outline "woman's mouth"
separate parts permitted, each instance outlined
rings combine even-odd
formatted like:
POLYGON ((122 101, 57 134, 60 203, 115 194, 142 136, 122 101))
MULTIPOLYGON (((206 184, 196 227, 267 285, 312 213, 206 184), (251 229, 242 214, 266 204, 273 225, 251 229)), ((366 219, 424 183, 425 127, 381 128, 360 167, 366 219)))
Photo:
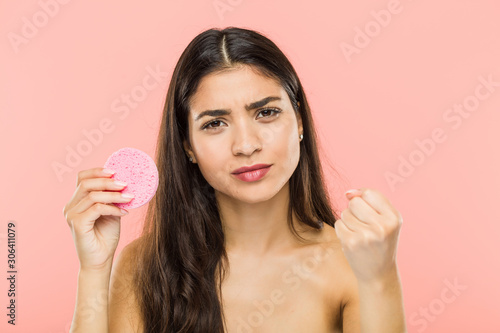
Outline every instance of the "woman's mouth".
POLYGON ((235 174, 231 174, 240 180, 247 182, 253 182, 262 179, 267 173, 270 169, 272 165, 271 164, 270 166, 263 168, 251 171, 235 174))

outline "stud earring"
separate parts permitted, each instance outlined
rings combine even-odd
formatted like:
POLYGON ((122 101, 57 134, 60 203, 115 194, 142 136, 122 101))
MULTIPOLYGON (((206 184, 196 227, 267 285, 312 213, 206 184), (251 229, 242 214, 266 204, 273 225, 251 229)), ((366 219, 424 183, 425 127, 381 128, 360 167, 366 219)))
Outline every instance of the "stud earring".
POLYGON ((299 138, 301 139, 298 141, 302 141, 303 137, 303 134, 300 134, 299 138))
POLYGON ((194 161, 193 160, 193 158, 191 157, 189 157, 190 162, 194 161))

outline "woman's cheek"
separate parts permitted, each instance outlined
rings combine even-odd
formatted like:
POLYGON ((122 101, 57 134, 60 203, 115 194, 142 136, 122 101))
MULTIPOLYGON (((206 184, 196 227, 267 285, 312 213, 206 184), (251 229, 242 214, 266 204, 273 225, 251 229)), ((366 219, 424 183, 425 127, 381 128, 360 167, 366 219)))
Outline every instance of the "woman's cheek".
POLYGON ((210 184, 215 188, 223 188, 229 186, 230 178, 231 177, 230 170, 228 170, 228 161, 223 152, 221 147, 219 147, 215 146, 210 146, 202 147, 203 154, 198 156, 198 163, 200 170, 202 174, 209 184, 210 184))

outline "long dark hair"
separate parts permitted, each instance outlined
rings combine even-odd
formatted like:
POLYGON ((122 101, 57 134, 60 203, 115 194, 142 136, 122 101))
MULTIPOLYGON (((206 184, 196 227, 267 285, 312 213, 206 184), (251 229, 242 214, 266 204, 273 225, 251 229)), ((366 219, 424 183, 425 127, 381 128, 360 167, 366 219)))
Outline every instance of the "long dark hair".
POLYGON ((289 193, 288 226, 295 236, 304 241, 295 229, 292 220, 292 209, 301 222, 315 229, 321 229, 325 223, 333 227, 338 217, 332 208, 325 184, 318 151, 316 134, 309 106, 301 83, 292 65, 276 45, 266 37, 254 31, 235 27, 229 27, 223 30, 209 29, 199 34, 192 40, 182 54, 174 70, 167 92, 156 149, 156 162, 159 173, 159 186, 155 196, 148 206, 138 254, 137 266, 133 286, 141 311, 144 333, 212 332, 223 333, 225 328, 220 285, 229 266, 227 254, 224 247, 224 235, 214 190, 206 181, 197 165, 189 161, 183 146, 183 140, 189 142, 188 127, 189 100, 196 90, 201 79, 206 75, 223 71, 242 65, 250 66, 263 75, 277 80, 287 92, 295 112, 300 113, 303 127, 303 139, 300 143, 300 157, 298 165, 289 181, 289 193))

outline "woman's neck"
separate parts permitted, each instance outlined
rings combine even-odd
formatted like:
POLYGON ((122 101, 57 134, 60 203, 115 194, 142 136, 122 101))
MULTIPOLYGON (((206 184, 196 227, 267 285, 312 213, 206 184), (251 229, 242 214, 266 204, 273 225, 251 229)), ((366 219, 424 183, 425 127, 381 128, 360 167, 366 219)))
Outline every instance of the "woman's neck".
MULTIPOLYGON (((274 197, 269 200, 256 203, 251 203, 243 202, 219 193, 216 194, 220 210, 219 212, 224 230, 226 252, 236 255, 240 255, 245 256, 249 255, 262 256, 274 253, 280 253, 285 250, 293 248, 299 245, 297 238, 290 230, 287 222, 289 198, 288 182, 274 197)), ((295 212, 292 216, 292 220, 297 230, 301 229, 295 212)))

